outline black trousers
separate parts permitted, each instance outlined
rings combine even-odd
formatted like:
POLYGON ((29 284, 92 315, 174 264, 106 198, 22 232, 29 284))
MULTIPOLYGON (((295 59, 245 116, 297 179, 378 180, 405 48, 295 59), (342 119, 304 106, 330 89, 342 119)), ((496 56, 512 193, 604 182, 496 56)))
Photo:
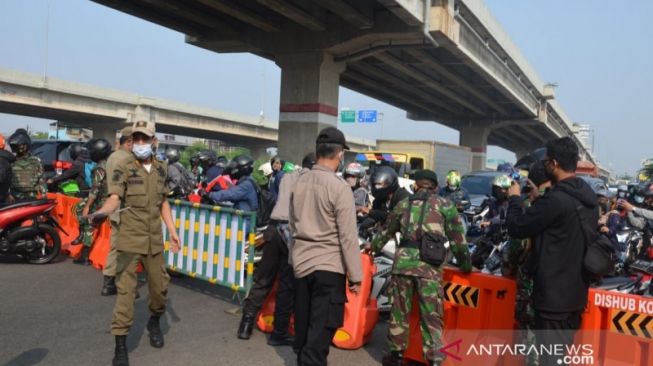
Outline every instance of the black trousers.
POLYGON ((289 324, 289 320, 293 310, 295 293, 294 286, 295 279, 292 268, 288 263, 288 248, 275 225, 270 225, 264 234, 266 243, 263 251, 263 255, 254 273, 253 283, 249 293, 243 304, 243 313, 247 315, 256 316, 260 310, 264 302, 271 290, 278 275, 279 277, 279 286, 277 290, 275 311, 274 318, 274 334, 280 336, 287 333, 289 324))
MULTIPOLYGON (((549 347, 560 345, 566 350, 568 345, 572 345, 576 331, 580 328, 582 311, 573 312, 557 313, 542 312, 536 311, 534 321, 536 341, 538 345, 549 347)), ((539 358, 539 366, 557 366, 561 364, 557 362, 565 355, 557 355, 541 354, 539 358)))
POLYGON ((344 305, 346 301, 345 284, 345 275, 333 272, 323 271, 317 271, 296 280, 295 327, 295 342, 294 349, 297 354, 297 366, 320 366, 327 365, 327 359, 329 348, 336 330, 342 326, 344 318, 344 305))

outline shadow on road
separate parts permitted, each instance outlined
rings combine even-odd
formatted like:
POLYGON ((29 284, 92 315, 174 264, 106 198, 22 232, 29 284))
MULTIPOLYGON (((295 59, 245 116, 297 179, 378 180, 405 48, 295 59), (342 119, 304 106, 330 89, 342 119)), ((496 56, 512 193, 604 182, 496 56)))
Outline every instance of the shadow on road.
POLYGON ((9 361, 5 366, 29 366, 38 364, 46 357, 50 350, 43 348, 35 348, 30 350, 23 352, 14 358, 9 361))
MULTIPOLYGON (((235 304, 240 305, 239 299, 235 296, 233 291, 229 288, 218 285, 215 285, 205 281, 199 281, 180 274, 171 275, 171 284, 173 284, 210 297, 235 304)), ((245 295, 240 295, 243 300, 245 295)))

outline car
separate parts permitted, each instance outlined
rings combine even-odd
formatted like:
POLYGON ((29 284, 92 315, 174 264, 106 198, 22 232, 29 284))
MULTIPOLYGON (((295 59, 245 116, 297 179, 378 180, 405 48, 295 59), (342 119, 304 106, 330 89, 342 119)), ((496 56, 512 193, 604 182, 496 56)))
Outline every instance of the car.
POLYGON ((65 170, 72 166, 72 160, 70 156, 69 147, 76 141, 62 140, 39 139, 32 141, 32 155, 40 158, 44 168, 44 179, 46 180, 60 174, 65 170))
POLYGON ((492 195, 492 182, 494 178, 500 175, 504 175, 507 173, 495 171, 476 171, 463 175, 461 182, 461 187, 465 189, 469 195, 471 207, 472 209, 480 207, 485 199, 492 195))

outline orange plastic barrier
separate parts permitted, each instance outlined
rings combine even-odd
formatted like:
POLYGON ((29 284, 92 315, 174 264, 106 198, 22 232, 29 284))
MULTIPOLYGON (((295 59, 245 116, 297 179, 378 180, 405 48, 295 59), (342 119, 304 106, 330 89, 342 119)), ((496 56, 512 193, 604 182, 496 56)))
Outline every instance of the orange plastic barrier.
MULTIPOLYGON (((278 278, 275 282, 262 307, 257 318, 257 326, 262 332, 266 333, 270 333, 273 331, 274 313, 276 302, 276 294, 278 287, 278 278)), ((291 315, 289 323, 289 328, 288 330, 290 334, 294 335, 294 315, 291 315)))
POLYGON ((636 365, 640 366, 649 365, 653 362, 653 298, 596 289, 590 289, 588 299, 588 305, 583 315, 581 330, 576 334, 575 343, 579 345, 592 345, 594 365, 636 365))
POLYGON ((111 225, 109 220, 105 220, 101 225, 94 230, 93 242, 89 258, 95 268, 101 270, 105 267, 108 254, 110 250, 111 225))
MULTIPOLYGON (((516 283, 512 279, 484 274, 476 272, 465 274, 456 269, 450 268, 445 268, 443 277, 444 283, 444 323, 443 346, 463 344, 467 345, 491 342, 496 343, 509 344, 513 342, 514 335, 512 331, 515 327, 514 315, 516 296, 516 283)), ((419 327, 419 309, 415 300, 410 317, 410 338, 408 348, 405 353, 405 359, 426 363, 422 350, 422 339, 419 327)), ((483 365, 514 365, 516 361, 514 357, 487 356, 483 360, 483 365)), ((450 357, 444 363, 453 366, 456 361, 450 357)), ((450 351, 455 354, 455 348, 450 351)))
POLYGON ((376 299, 370 299, 372 283, 372 278, 376 270, 372 256, 365 254, 361 254, 363 279, 361 283, 360 292, 358 296, 347 289, 347 301, 345 308, 344 322, 342 327, 336 331, 333 339, 333 343, 336 347, 344 349, 358 349, 368 342, 374 328, 378 320, 379 316, 376 299))
MULTIPOLYGON (((372 277, 376 270, 372 257, 366 254, 361 254, 363 280, 361 284, 361 289, 358 295, 351 292, 347 289, 347 298, 348 302, 345 305, 345 311, 343 327, 337 330, 332 343, 337 347, 345 349, 356 349, 361 347, 367 343, 378 320, 379 316, 376 299, 369 299, 370 295, 372 283, 372 277)), ((276 283, 266 299, 257 318, 257 325, 260 330, 267 333, 272 332, 273 328, 275 299, 276 295, 277 283, 276 283)), ((294 334, 294 318, 291 316, 290 329, 291 334, 294 334)))
POLYGON ((51 213, 66 233, 65 233, 58 229, 61 239, 61 250, 68 253, 72 257, 76 257, 80 254, 82 247, 81 245, 69 245, 79 235, 79 225, 76 214, 75 207, 80 201, 79 198, 67 196, 60 193, 48 193, 46 198, 55 200, 57 204, 51 213))

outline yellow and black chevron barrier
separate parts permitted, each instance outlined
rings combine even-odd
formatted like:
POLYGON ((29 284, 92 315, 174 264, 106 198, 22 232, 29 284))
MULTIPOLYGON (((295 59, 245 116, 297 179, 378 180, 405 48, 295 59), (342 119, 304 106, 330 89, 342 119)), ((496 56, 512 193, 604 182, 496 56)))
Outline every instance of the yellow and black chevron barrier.
POLYGON ((444 282, 444 295, 445 301, 469 307, 476 308, 478 307, 480 289, 476 287, 468 286, 454 283, 450 282, 444 282))
POLYGON ((611 330, 620 333, 649 339, 653 339, 653 316, 649 315, 623 311, 615 311, 612 313, 611 326, 611 330))
POLYGON ((169 269, 189 276, 207 281, 211 283, 229 287, 236 291, 246 291, 251 287, 253 270, 254 250, 245 250, 248 245, 253 249, 255 237, 256 212, 245 212, 222 207, 197 204, 176 200, 170 201, 172 214, 177 232, 182 244, 182 250, 176 254, 169 251, 168 233, 165 225, 163 225, 165 244, 166 265, 169 269))

